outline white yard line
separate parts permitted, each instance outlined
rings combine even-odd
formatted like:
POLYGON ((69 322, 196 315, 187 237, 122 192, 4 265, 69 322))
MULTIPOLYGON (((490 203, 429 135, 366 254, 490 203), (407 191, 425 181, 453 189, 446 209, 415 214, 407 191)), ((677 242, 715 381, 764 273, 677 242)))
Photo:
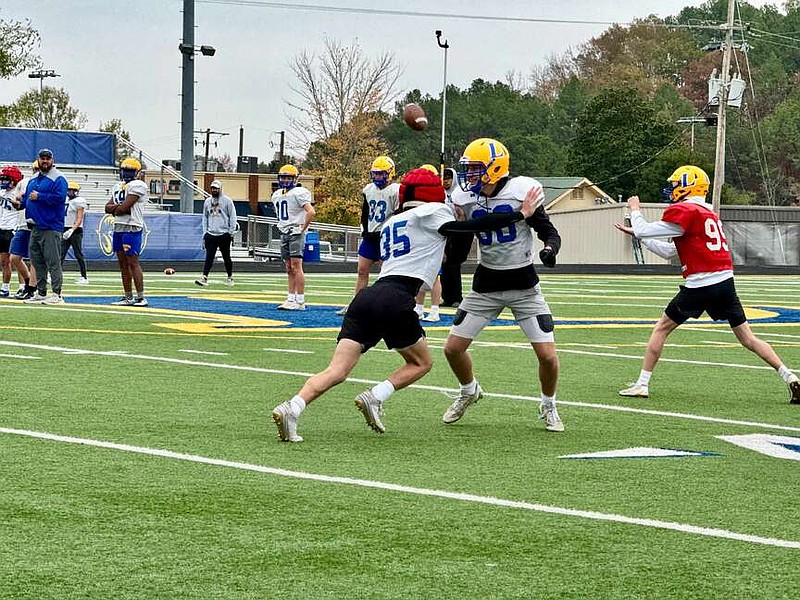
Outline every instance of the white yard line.
POLYGON ((186 353, 204 355, 223 356, 227 356, 230 354, 225 352, 204 351, 185 349, 180 349, 179 352, 186 353))
POLYGON ((314 354, 314 351, 299 350, 295 349, 275 348, 263 348, 264 351, 271 352, 289 353, 298 354, 314 354))
POLYGON ((616 514, 546 505, 450 491, 416 487, 371 480, 326 475, 282 469, 255 464, 214 458, 159 449, 108 442, 93 439, 64 436, 41 432, 0 427, 0 433, 100 448, 254 472, 283 477, 329 484, 346 485, 430 497, 579 518, 625 524, 680 532, 695 535, 739 541, 754 544, 793 549, 800 549, 800 541, 765 537, 721 529, 660 520, 632 517, 616 514))
MULTIPOLYGON (((126 360, 137 359, 158 362, 215 368, 307 378, 314 373, 273 369, 243 365, 237 365, 218 362, 210 362, 146 355, 128 354, 117 351, 95 351, 83 349, 30 344, 0 340, 0 346, 18 347, 50 351, 70 354, 74 353, 103 356, 124 356, 126 360)), ((800 428, 759 422, 743 421, 683 413, 642 409, 623 406, 558 400, 560 405, 650 415, 660 416, 714 423, 800 432, 800 428)), ((500 398, 539 402, 539 397, 493 393, 485 393, 485 395, 500 398)), ((454 394, 454 389, 438 386, 414 384, 410 388, 439 392, 446 394, 454 394)), ((378 379, 348 378, 347 382, 374 385, 379 383, 378 379)))
POLYGON ((41 359, 41 357, 37 356, 20 355, 0 353, 0 358, 24 359, 35 360, 41 359))

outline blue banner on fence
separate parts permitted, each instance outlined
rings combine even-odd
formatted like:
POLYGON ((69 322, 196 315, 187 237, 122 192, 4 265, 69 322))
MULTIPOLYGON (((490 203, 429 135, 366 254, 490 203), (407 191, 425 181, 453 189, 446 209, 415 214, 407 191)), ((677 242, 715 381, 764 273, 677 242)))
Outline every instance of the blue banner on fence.
POLYGON ((56 165, 68 165, 114 166, 115 141, 114 134, 70 131, 0 128, 0 161, 17 163, 27 166, 35 160, 40 149, 47 148, 53 152, 56 165))
MULTIPOLYGON (((202 215, 195 214, 154 213, 145 215, 145 226, 142 251, 140 257, 141 261, 161 261, 170 260, 181 261, 204 260, 205 252, 202 247, 202 215)), ((116 258, 112 250, 112 240, 114 216, 96 213, 87 213, 84 222, 83 250, 87 260, 111 260, 116 258)), ((67 257, 73 259, 72 250, 67 257)))

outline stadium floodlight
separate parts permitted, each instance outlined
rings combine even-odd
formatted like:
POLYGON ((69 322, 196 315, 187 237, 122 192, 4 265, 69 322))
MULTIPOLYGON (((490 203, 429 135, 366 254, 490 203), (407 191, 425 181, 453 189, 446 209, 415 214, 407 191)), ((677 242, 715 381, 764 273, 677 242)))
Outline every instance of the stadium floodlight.
POLYGON ((46 78, 55 77, 59 77, 61 76, 51 69, 39 69, 28 74, 28 77, 34 79, 40 79, 40 96, 43 92, 43 80, 46 78))

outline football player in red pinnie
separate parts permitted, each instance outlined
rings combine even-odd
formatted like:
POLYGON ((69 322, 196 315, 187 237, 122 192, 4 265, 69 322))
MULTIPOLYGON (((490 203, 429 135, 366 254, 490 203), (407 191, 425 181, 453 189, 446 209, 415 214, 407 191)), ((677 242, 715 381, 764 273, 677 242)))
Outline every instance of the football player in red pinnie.
POLYGON ((631 212, 631 227, 616 222, 615 227, 624 233, 637 236, 648 250, 666 259, 678 256, 685 284, 670 302, 652 331, 646 350, 643 364, 638 380, 629 387, 618 392, 620 396, 648 398, 649 394, 649 381, 662 352, 667 337, 680 325, 690 318, 699 318, 705 311, 713 320, 727 320, 738 341, 776 370, 790 390, 790 404, 800 404, 800 380, 781 360, 769 344, 755 336, 750 327, 735 289, 732 260, 722 223, 706 199, 710 185, 709 177, 701 168, 690 165, 677 168, 668 179, 670 187, 665 190, 672 203, 664 212, 661 220, 647 223, 640 210, 640 200, 636 195, 628 199, 628 206, 631 212))

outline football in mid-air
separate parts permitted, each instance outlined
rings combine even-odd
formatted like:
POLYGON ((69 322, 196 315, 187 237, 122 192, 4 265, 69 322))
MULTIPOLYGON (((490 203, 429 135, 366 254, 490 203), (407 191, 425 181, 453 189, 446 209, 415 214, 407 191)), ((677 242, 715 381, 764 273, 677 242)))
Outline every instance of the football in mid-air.
POLYGON ((423 109, 418 104, 410 103, 405 105, 403 112, 403 118, 406 124, 412 129, 420 131, 425 129, 428 124, 428 120, 423 109))

